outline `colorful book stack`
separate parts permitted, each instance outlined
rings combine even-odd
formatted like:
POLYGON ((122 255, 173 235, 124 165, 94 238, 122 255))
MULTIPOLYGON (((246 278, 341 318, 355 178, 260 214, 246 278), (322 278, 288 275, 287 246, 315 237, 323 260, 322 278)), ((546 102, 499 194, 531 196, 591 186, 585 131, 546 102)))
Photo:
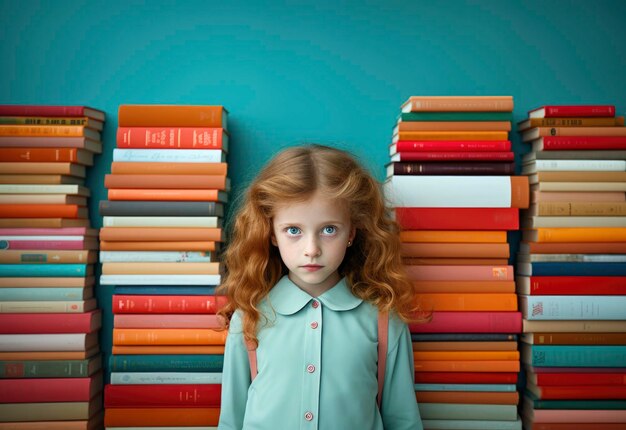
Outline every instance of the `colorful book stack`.
POLYGON ((85 187, 86 167, 93 165, 94 155, 103 151, 100 135, 105 117, 104 112, 83 106, 46 106, 2 105, 0 109, 0 429, 31 428, 68 429, 102 426, 102 359, 98 340, 101 318, 94 295, 93 265, 96 261, 98 243, 96 230, 90 228, 87 205, 90 190, 85 187))
POLYGON ((226 332, 220 329, 215 313, 222 298, 214 295, 215 288, 220 282, 218 255, 222 234, 223 207, 229 188, 226 159, 228 149, 227 112, 222 106, 122 105, 119 109, 119 125, 110 174, 104 177, 109 199, 100 203, 100 211, 104 218, 100 236, 102 269, 101 284, 115 286, 113 297, 113 354, 110 359, 111 383, 105 387, 105 424, 107 428, 156 426, 163 427, 205 427, 216 425, 219 415, 223 354, 226 332))
POLYGON ((527 374, 522 413, 526 429, 626 429, 626 129, 623 117, 616 117, 614 106, 592 105, 586 106, 545 106, 529 112, 529 118, 518 125, 523 140, 531 145, 531 152, 523 157, 522 173, 528 175, 531 186, 531 206, 522 219, 523 234, 518 257, 517 285, 524 321, 521 347, 522 361, 527 374))
POLYGON ((511 96, 493 97, 412 97, 403 105, 390 149, 391 161, 388 167, 385 191, 401 228, 402 251, 407 270, 416 287, 417 297, 423 309, 432 312, 432 322, 410 326, 414 343, 416 394, 425 429, 521 429, 521 421, 517 413, 518 395, 516 385, 520 363, 516 340, 521 328, 521 316, 517 309, 513 269, 508 263, 509 253, 506 231, 518 229, 519 209, 528 207, 528 178, 514 176, 514 156, 508 136, 511 126, 513 101, 511 96))

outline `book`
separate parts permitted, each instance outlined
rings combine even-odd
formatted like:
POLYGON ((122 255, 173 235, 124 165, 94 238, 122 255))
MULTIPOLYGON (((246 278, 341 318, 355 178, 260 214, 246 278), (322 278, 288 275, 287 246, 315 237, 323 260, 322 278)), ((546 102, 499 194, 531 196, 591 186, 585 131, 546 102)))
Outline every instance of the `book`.
POLYGON ((505 243, 460 243, 401 243, 401 252, 403 256, 430 257, 460 257, 491 258, 495 257, 508 258, 510 256, 509 249, 509 244, 505 243))
MULTIPOLYGON (((619 127, 624 126, 624 119, 623 115, 618 117, 565 117, 561 118, 557 117, 549 118, 528 118, 517 123, 517 131, 523 131, 533 127, 612 127, 614 126, 619 127)), ((583 129, 580 133, 584 133, 583 129)))
POLYGON ((83 360, 94 356, 100 353, 100 348, 97 346, 85 351, 44 351, 8 352, 0 352, 0 360, 8 361, 25 360, 43 360, 47 361, 52 360, 83 360))
MULTIPOLYGON (((179 202, 175 201, 161 202, 139 201, 101 201, 99 207, 100 215, 107 216, 211 216, 224 217, 223 204, 215 202, 179 202)), ((0 191, 2 186, 0 184, 0 191)))
POLYGON ((228 168, 227 163, 174 163, 152 162, 113 162, 111 165, 111 174, 118 175, 126 174, 163 175, 213 175, 226 176, 228 168))
POLYGON ((498 151, 511 151, 512 146, 510 140, 503 140, 499 141, 491 140, 406 140, 402 139, 394 143, 389 146, 389 155, 391 156, 397 153, 412 152, 444 152, 449 151, 453 152, 466 151, 491 152, 498 151))
POLYGON ((523 319, 523 333, 531 333, 556 332, 561 333, 613 333, 626 331, 626 321, 606 320, 533 320, 523 319))
POLYGON ((223 355, 213 354, 215 355, 186 355, 183 360, 179 355, 109 355, 109 367, 112 372, 195 372, 201 369, 207 372, 214 372, 221 373, 223 366, 223 355))
POLYGON ((626 149, 626 136, 552 136, 548 137, 541 137, 536 139, 531 142, 531 151, 537 151, 566 150, 615 150, 626 149))
POLYGON ((161 241, 157 242, 151 241, 102 241, 99 248, 104 251, 196 251, 200 252, 217 251, 220 249, 220 243, 213 241, 161 241))
POLYGON ((618 160, 622 160, 626 159, 626 151, 622 150, 604 150, 600 151, 578 150, 552 150, 548 151, 533 151, 523 155, 522 160, 523 164, 538 160, 618 160))
POLYGON ((100 110, 85 106, 63 106, 41 105, 0 105, 0 116, 22 116, 31 117, 35 116, 50 117, 86 117, 101 121, 105 121, 105 113, 100 110))
POLYGON ((609 228, 612 227, 621 227, 626 228, 626 216, 532 216, 527 218, 522 218, 520 223, 522 228, 526 229, 543 228, 572 228, 595 227, 609 228))
POLYGON ((522 322, 521 313, 517 312, 445 312, 437 311, 432 313, 432 318, 430 322, 423 324, 409 324, 411 333, 520 333, 522 328, 522 322))
POLYGON ((154 296, 142 296, 120 295, 113 294, 112 299, 112 309, 114 314, 129 314, 146 313, 169 314, 215 314, 217 310, 226 299, 222 296, 168 296, 164 297, 154 296))
POLYGON ((570 295, 566 296, 543 296, 519 295, 519 301, 520 309, 524 318, 528 320, 626 320, 626 296, 595 296, 591 295, 579 296, 570 295))
POLYGON ((206 429, 211 427, 206 426, 217 426, 219 419, 220 409, 211 407, 197 408, 189 408, 185 407, 173 408, 156 408, 152 407, 144 408, 114 408, 110 407, 105 410, 104 424, 106 428, 132 427, 147 430, 148 426, 153 426, 168 427, 177 426, 206 429))
POLYGON ((469 391, 465 392, 451 391, 416 391, 416 398, 418 403, 422 403, 473 404, 506 405, 517 405, 519 398, 518 392, 475 392, 469 391))
POLYGON ((511 121, 399 121, 392 131, 392 136, 400 132, 413 131, 511 131, 511 121))
POLYGON ((220 264, 216 262, 192 262, 187 261, 183 262, 103 262, 102 267, 102 275, 131 275, 135 274, 164 275, 176 274, 185 275, 193 275, 191 274, 205 275, 209 274, 214 275, 219 275, 220 264))
POLYGON ((531 254, 527 254, 520 252, 518 255, 518 261, 527 263, 538 262, 587 262, 591 263, 596 262, 605 262, 609 263, 626 262, 626 255, 610 254, 531 254))
POLYGON ((596 295, 626 295, 626 277, 614 276, 565 276, 530 276, 532 277, 520 276, 516 277, 517 290, 519 294, 530 295, 596 295))
POLYGON ((441 122, 456 121, 502 121, 511 122, 513 118, 512 112, 488 112, 466 111, 460 111, 432 112, 421 111, 415 112, 401 113, 398 118, 398 122, 423 121, 437 121, 441 122))
POLYGON ((113 345, 112 352, 115 355, 169 355, 173 354, 182 355, 212 355, 219 354, 223 355, 225 348, 221 345, 183 345, 179 346, 159 345, 113 345))
POLYGON ((507 236, 505 231, 462 231, 458 230, 454 231, 436 230, 405 230, 400 232, 400 238, 403 243, 507 243, 507 236))
POLYGON ((474 342, 500 342, 517 341, 517 334, 485 333, 412 333, 411 338, 413 342, 474 342))
POLYGON ((96 309, 96 298, 74 301, 10 301, 0 302, 0 313, 84 313, 96 309))
POLYGON ((411 266, 405 266, 405 270, 409 278, 413 281, 506 281, 510 281, 514 280, 513 273, 513 267, 508 265, 502 266, 476 266, 472 265, 458 266, 426 266, 415 265, 411 266))
POLYGON ((118 121, 120 127, 220 127, 226 129, 227 125, 228 110, 221 106, 191 105, 141 105, 120 105, 118 112, 118 121))
POLYGON ((472 293, 511 293, 515 292, 515 282, 509 281, 491 281, 487 282, 481 281, 414 281, 413 283, 416 293, 459 293, 463 294, 472 293))
POLYGON ((118 148, 143 148, 166 149, 222 149, 228 152, 228 134, 221 128, 197 127, 118 127, 116 143, 118 148))
POLYGON ((519 226, 519 210, 514 208, 413 208, 397 207, 394 211, 396 220, 403 229, 410 230, 517 230, 519 226))
POLYGON ((217 217, 186 217, 182 216, 178 217, 161 217, 153 216, 149 217, 117 216, 103 216, 103 226, 106 227, 191 227, 218 228, 222 228, 222 219, 217 217))
MULTIPOLYGON (((484 420, 462 420, 454 419, 450 420, 442 419, 423 419, 422 422, 425 428, 435 430, 518 430, 522 430, 522 423, 520 419, 512 421, 484 420)), ((595 428, 594 430, 605 430, 603 429, 595 428)), ((549 430, 547 429, 540 429, 543 430, 549 430)))
POLYGON ((160 285, 207 285, 216 286, 220 284, 221 280, 221 275, 183 275, 179 274, 161 275, 146 274, 120 275, 107 275, 105 274, 100 276, 100 285, 160 285))
POLYGON ((157 295, 161 296, 170 295, 194 295, 198 296, 207 295, 214 295, 217 288, 217 284, 211 285, 197 284, 182 285, 173 283, 170 285, 138 285, 134 284, 128 285, 115 285, 115 291, 117 294, 130 295, 157 295))
POLYGON ((157 384, 161 385, 180 384, 222 384, 222 372, 197 372, 111 372, 111 385, 150 385, 157 384))
POLYGON ((143 228, 119 227, 105 227, 100 230, 100 239, 103 241, 165 241, 169 240, 184 241, 222 241, 222 228, 157 228, 147 227, 143 228))
POLYGON ((479 341, 475 340, 469 341, 460 341, 457 340, 453 341, 413 341, 413 351, 517 351, 517 342, 513 341, 479 341))
POLYGON ((533 140, 541 137, 560 136, 583 136, 587 137, 596 136, 626 136, 626 127, 586 127, 582 129, 579 127, 533 127, 521 133, 521 139, 525 142, 533 140))
POLYGON ((505 141, 508 137, 508 131, 402 131, 392 136, 392 143, 396 143, 399 141, 505 141))
POLYGON ((522 174, 529 174, 538 172, 559 171, 617 171, 621 172, 626 171, 626 160, 604 160, 600 159, 596 160, 572 159, 556 159, 552 160, 539 159, 522 164, 522 174))
POLYGON ((181 251, 177 252, 157 251, 100 251, 100 263, 117 262, 211 262, 211 252, 189 252, 181 251))
POLYGON ((415 362, 414 368, 416 372, 518 372, 520 368, 519 360, 449 360, 445 361, 437 360, 420 360, 415 362))
POLYGON ((0 379, 0 403, 24 403, 47 402, 75 402, 88 401, 93 398, 102 393, 103 386, 102 379, 102 372, 98 373, 87 378, 43 378, 21 379, 0 379))
POLYGON ((108 189, 108 198, 110 201, 121 200, 146 201, 209 201, 225 203, 228 202, 228 195, 226 192, 213 189, 108 189))
POLYGON ((65 378, 69 377, 76 378, 85 378, 92 375, 102 368, 102 356, 96 355, 89 358, 76 360, 58 360, 54 359, 34 360, 9 360, 3 359, 0 363, 0 378, 65 378))
POLYGON ((101 135, 99 131, 80 125, 14 125, 0 124, 0 136, 16 138, 23 137, 86 137, 95 141, 101 141, 101 135))
MULTIPOLYGON (((626 333, 526 333, 521 336, 521 341, 529 344, 546 345, 626 345, 626 333)), ((568 383, 564 383, 560 385, 568 385, 568 383)))
MULTIPOLYGON (((80 206, 87 206, 87 198, 85 197, 76 196, 61 194, 0 194, 0 203, 3 204, 72 204, 80 206)), ((10 218, 14 220, 16 218, 10 218)))
POLYGON ((0 218, 0 227, 5 228, 19 228, 28 227, 51 228, 82 227, 88 227, 90 223, 89 219, 49 218, 0 218))
POLYGON ((43 162, 70 162, 88 166, 92 166, 94 153, 80 148, 34 148, 24 147, 12 148, 0 147, 0 162, 34 162, 38 163, 43 162))
POLYGON ((522 236, 523 240, 529 242, 626 242, 626 228, 612 228, 593 227, 591 228, 540 228, 533 230, 524 230, 522 236))
POLYGON ((85 126, 102 132, 104 122, 87 117, 53 117, 31 116, 0 116, 0 124, 15 125, 74 125, 85 126))
POLYGON ((113 328, 113 345, 225 345, 227 332, 223 330, 192 328, 181 328, 177 329, 169 328, 160 328, 156 329, 150 328, 145 329, 141 328, 113 328))
POLYGON ((66 175, 22 175, 18 174, 14 175, 6 175, 0 174, 0 184, 73 184, 84 185, 84 179, 66 175))
POLYGON ((424 162, 420 163, 416 162, 395 162, 387 165, 386 169, 388 178, 395 175, 512 175, 516 172, 514 163, 500 162, 424 162))
POLYGON ((69 184, 59 185, 34 185, 12 184, 0 184, 0 194, 55 194, 76 195, 88 197, 90 196, 90 190, 82 185, 69 184))
POLYGON ((0 165, 0 171, 4 174, 35 175, 54 174, 75 176, 76 177, 85 178, 86 174, 86 170, 85 166, 74 163, 50 162, 30 163, 32 162, 2 162, 0 165))
POLYGON ((0 277, 0 287, 7 287, 12 288, 17 287, 36 288, 51 287, 66 288, 85 287, 94 286, 95 280, 93 276, 87 277, 9 277, 0 277))
POLYGON ((626 360, 626 346, 618 345, 612 345, 608 346, 600 345, 531 345, 522 343, 520 347, 521 357, 522 362, 532 366, 549 367, 621 367, 626 360))
POLYGON ((104 392, 104 404, 105 408, 118 407, 178 407, 220 407, 221 395, 221 384, 172 384, 170 385, 158 385, 154 386, 136 385, 106 385, 104 392))
POLYGON ((0 334, 0 351, 85 351, 98 345, 98 333, 94 332, 90 333, 64 333, 52 334, 48 333, 44 334, 0 334))
MULTIPOLYGON (((51 264, 82 263, 90 264, 97 262, 97 256, 95 252, 83 249, 71 250, 49 250, 41 249, 13 250, 3 248, 2 238, 0 240, 0 249, 3 249, 0 253, 0 263, 4 264, 9 263, 13 264, 24 263, 51 264)), ((63 242, 72 242, 70 241, 60 241, 63 242)), ((54 243, 56 241, 49 241, 54 243)))
POLYGON ((93 274, 93 268, 91 265, 79 264, 0 264, 0 276, 5 277, 58 277, 85 277, 93 274))
POLYGON ((510 151, 478 152, 462 151, 444 151, 422 152, 400 152, 390 155, 390 162, 434 161, 514 161, 514 153, 510 151))
POLYGON ((102 325, 102 315, 100 310, 94 310, 83 313, 76 313, 72 314, 62 313, 30 313, 32 314, 21 313, 17 314, 5 313, 0 314, 0 333, 7 334, 53 334, 86 333, 96 332, 102 325))
POLYGON ((527 372, 527 379, 530 383, 544 387, 551 386, 559 386, 574 385, 579 387, 588 386, 591 390, 595 386, 626 386, 626 373, 622 372, 597 373, 571 372, 555 372, 543 373, 527 372))
POLYGON ((455 208, 527 208, 529 203, 528 177, 522 176, 513 177, 505 176, 473 176, 469 177, 447 176, 395 176, 384 182, 384 191, 392 206, 397 207, 428 208, 442 207, 455 208))
POLYGON ((614 254, 626 254, 626 243, 615 242, 611 243, 605 242, 571 242, 549 243, 525 242, 520 242, 520 252, 538 254, 614 254))
MULTIPOLYGON (((226 153, 220 149, 179 149, 175 151, 164 149, 127 149, 113 148, 113 162, 146 162, 179 163, 183 162, 188 163, 221 163, 226 161, 226 153)), ((4 161, 2 155, 2 148, 0 148, 0 160, 4 161)))
POLYGON ((565 217, 570 216, 576 217, 595 216, 607 217, 608 216, 626 216, 626 202, 595 202, 538 202, 530 207, 528 213, 530 215, 565 217))
POLYGON ((10 205, 0 204, 0 217, 5 218, 59 218, 88 218, 88 209, 85 207, 80 207, 76 205, 43 205, 38 204, 20 205, 10 205))
POLYGON ((56 420, 60 421, 67 420, 86 420, 93 416, 101 410, 102 396, 100 395, 89 401, 81 402, 49 402, 27 403, 10 403, 0 404, 0 422, 27 421, 39 421, 56 420))
POLYGON ((415 372, 415 383, 453 384, 515 384, 517 381, 517 374, 512 372, 415 372))
POLYGON ((414 351, 413 354, 415 361, 486 361, 514 361, 519 360, 519 351, 465 351, 457 350, 455 351, 414 351))
POLYGON ((534 276, 565 276, 569 275, 574 276, 626 276, 626 265, 622 263, 586 262, 538 262, 526 263, 522 262, 517 264, 516 268, 519 275, 534 276))
POLYGON ((508 258, 437 258, 402 256, 402 263, 406 265, 430 265, 447 266, 470 265, 497 266, 508 264, 508 258))
POLYGON ((529 183, 534 184, 540 182, 626 182, 626 171, 622 171, 618 172, 614 171, 610 172, 596 171, 559 171, 555 172, 538 172, 529 176, 529 183))
POLYGON ((517 294, 482 293, 464 294, 460 293, 456 294, 438 293, 418 293, 415 297, 423 308, 434 311, 517 311, 517 294))
POLYGON ((611 105, 546 105, 530 110, 528 113, 529 118, 543 118, 566 117, 615 117, 615 106, 611 105))
POLYGON ((48 300, 53 301, 76 300, 81 300, 93 298, 93 288, 89 287, 85 288, 25 288, 20 287, 16 288, 0 288, 0 301, 39 301, 48 300))
POLYGON ((230 180, 222 175, 152 175, 130 174, 105 174, 104 186, 108 189, 137 189, 141 188, 150 189, 209 189, 228 190, 230 187, 230 180))
POLYGON ((401 107, 401 112, 420 112, 424 111, 431 112, 511 112, 513 109, 513 96, 411 96, 401 107))
POLYGON ((517 421, 517 405, 492 405, 470 404, 432 403, 418 403, 420 414, 422 419, 443 419, 474 420, 488 420, 517 421))

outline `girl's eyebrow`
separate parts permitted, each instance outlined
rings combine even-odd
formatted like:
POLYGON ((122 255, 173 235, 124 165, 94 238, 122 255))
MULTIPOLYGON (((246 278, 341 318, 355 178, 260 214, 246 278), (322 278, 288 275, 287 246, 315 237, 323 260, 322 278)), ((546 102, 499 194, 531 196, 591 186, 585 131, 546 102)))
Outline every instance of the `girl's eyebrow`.
MULTIPOLYGON (((331 225, 338 225, 342 226, 345 224, 339 221, 324 221, 324 222, 317 223, 322 226, 331 225)), ((298 227, 302 225, 304 225, 303 224, 296 222, 286 222, 278 224, 279 227, 290 226, 294 226, 298 227)))

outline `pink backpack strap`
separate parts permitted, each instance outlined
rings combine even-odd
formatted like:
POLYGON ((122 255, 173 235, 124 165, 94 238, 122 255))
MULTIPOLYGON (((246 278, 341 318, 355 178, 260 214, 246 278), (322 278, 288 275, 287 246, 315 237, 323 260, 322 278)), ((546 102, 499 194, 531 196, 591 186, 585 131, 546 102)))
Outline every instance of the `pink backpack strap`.
MULTIPOLYGON (((378 317, 378 366, 377 370, 378 388, 377 402, 380 409, 382 402, 382 396, 384 385, 386 366, 386 362, 388 346, 388 313, 384 312, 379 312, 378 317)), ((251 382, 253 381, 257 375, 258 371, 257 366, 257 358, 256 349, 253 345, 247 344, 247 349, 250 365, 251 382)))
POLYGON ((388 346, 388 326, 389 320, 387 312, 379 312, 378 317, 378 392, 377 401, 379 409, 381 408, 386 368, 386 362, 388 346))

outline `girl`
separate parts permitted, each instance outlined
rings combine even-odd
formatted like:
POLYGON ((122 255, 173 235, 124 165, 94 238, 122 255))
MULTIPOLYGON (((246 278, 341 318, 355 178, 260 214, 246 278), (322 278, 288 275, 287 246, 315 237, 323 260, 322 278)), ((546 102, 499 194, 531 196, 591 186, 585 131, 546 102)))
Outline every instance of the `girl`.
POLYGON ((220 429, 257 429, 280 430, 310 429, 367 430, 423 429, 413 388, 414 372, 411 338, 406 323, 414 313, 414 290, 402 271, 397 224, 387 216, 379 185, 347 152, 319 145, 307 145, 283 150, 263 169, 251 185, 236 218, 230 244, 224 255, 225 279, 221 288, 230 300, 220 313, 230 321, 224 359, 220 429), (382 320, 381 341, 387 341, 386 353, 378 357, 379 324, 382 320), (381 405, 378 384, 384 380, 381 405))

